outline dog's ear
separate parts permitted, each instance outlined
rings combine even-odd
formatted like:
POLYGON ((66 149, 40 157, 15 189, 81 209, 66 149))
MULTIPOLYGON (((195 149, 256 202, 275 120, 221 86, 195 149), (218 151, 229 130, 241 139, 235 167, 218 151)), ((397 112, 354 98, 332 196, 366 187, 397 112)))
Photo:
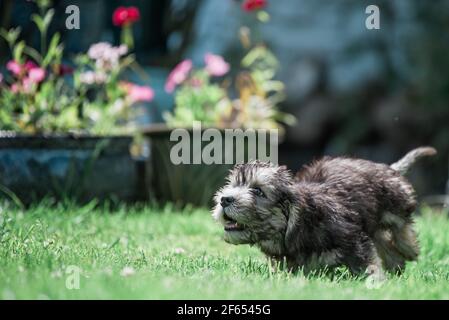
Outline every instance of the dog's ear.
POLYGON ((228 170, 228 174, 225 180, 228 183, 232 183, 238 173, 241 169, 243 165, 244 164, 235 164, 234 167, 233 167, 228 170))
POLYGON ((304 239, 307 235, 302 234, 303 221, 301 221, 301 217, 303 214, 300 203, 299 195, 296 195, 295 201, 289 203, 287 220, 287 226, 285 231, 284 242, 285 247, 289 253, 300 252, 304 239))
POLYGON ((280 184, 286 186, 290 187, 293 183, 293 178, 292 174, 288 168, 284 165, 282 165, 277 167, 277 179, 279 179, 280 184))
POLYGON ((279 205, 287 219, 290 215, 292 210, 295 206, 296 201, 296 195, 294 191, 294 185, 287 183, 286 184, 282 184, 278 185, 278 191, 280 192, 279 205))
POLYGON ((235 164, 234 167, 233 167, 229 170, 230 174, 232 174, 238 171, 242 168, 243 164, 238 163, 240 164, 235 164))
POLYGON ((298 235, 300 226, 298 213, 299 213, 298 201, 292 193, 292 189, 286 192, 287 197, 282 208, 283 212, 286 217, 287 222, 285 231, 284 242, 287 251, 294 252, 298 251, 301 243, 301 239, 298 235))

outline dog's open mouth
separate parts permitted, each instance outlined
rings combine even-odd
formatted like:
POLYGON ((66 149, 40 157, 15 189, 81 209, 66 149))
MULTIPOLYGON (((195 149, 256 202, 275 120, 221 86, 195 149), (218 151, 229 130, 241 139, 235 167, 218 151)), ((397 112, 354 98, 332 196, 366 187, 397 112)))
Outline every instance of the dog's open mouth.
POLYGON ((231 218, 225 214, 224 215, 225 224, 224 229, 226 231, 243 231, 244 229, 244 225, 240 224, 236 221, 231 218))

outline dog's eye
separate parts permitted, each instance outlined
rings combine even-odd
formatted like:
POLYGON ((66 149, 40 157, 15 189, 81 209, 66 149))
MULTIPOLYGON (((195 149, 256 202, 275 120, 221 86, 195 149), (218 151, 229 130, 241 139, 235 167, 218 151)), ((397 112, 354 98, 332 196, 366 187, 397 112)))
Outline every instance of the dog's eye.
POLYGON ((266 197, 264 193, 261 189, 262 188, 257 187, 253 187, 255 188, 252 188, 255 195, 261 197, 266 197))

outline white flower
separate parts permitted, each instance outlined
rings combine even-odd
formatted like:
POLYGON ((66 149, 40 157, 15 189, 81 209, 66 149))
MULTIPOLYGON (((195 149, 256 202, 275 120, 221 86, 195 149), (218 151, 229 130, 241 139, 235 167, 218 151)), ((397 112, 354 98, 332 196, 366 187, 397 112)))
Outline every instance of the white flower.
MULTIPOLYGON (((101 113, 97 110, 90 110, 90 111, 88 115, 88 116, 91 120, 95 122, 100 120, 101 116, 101 113)), ((109 245, 106 243, 104 243, 104 247, 106 247, 109 245)))
POLYGON ((176 248, 174 250, 175 255, 176 254, 181 254, 185 253, 185 249, 184 249, 180 247, 176 248))
POLYGON ((94 83, 95 81, 95 72, 91 71, 88 71, 81 73, 79 77, 81 83, 87 84, 90 85, 94 83))
POLYGON ((123 56, 127 54, 128 52, 128 47, 125 45, 123 44, 118 47, 118 51, 119 55, 123 56))
POLYGON ((126 277, 131 276, 135 274, 135 272, 134 268, 127 266, 123 268, 120 273, 121 276, 126 277))
POLYGON ((107 74, 101 71, 96 72, 92 71, 87 71, 82 73, 81 73, 79 78, 81 83, 88 84, 86 85, 98 84, 102 84, 106 82, 107 78, 107 74))
POLYGON ((95 44, 94 44, 89 48, 88 53, 89 58, 90 58, 93 60, 101 59, 103 56, 104 52, 106 52, 111 49, 111 45, 108 43, 104 42, 100 42, 95 44))
POLYGON ((106 82, 107 78, 107 77, 106 73, 102 72, 99 72, 95 73, 95 83, 98 84, 102 84, 106 82))
POLYGON ((51 273, 51 277, 54 278, 60 278, 64 275, 63 274, 61 270, 56 270, 52 272, 51 273))
POLYGON ((128 53, 128 49, 126 45, 121 45, 117 47, 112 47, 109 43, 103 42, 98 43, 94 44, 89 48, 88 53, 89 58, 95 61, 96 68, 100 69, 109 70, 114 68, 119 65, 120 58, 128 53))
MULTIPOLYGON (((123 110, 125 106, 125 101, 122 99, 117 99, 112 105, 110 109, 111 113, 113 114, 117 114, 123 111, 123 110)), ((127 246, 127 243, 126 244, 127 246)))
POLYGON ((109 276, 112 276, 113 275, 113 271, 111 267, 106 267, 103 271, 103 273, 109 276))
POLYGON ((54 240, 52 239, 47 239, 43 241, 43 245, 45 248, 53 244, 54 242, 54 240))

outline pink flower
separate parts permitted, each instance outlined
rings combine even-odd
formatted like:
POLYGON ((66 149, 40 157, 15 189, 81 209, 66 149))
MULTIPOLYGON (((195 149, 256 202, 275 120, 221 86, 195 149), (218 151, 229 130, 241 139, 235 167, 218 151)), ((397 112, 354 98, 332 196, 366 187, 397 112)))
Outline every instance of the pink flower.
POLYGON ((209 53, 206 53, 204 59, 206 65, 205 69, 211 76, 215 76, 219 77, 224 75, 229 71, 230 67, 228 63, 220 56, 209 53))
POLYGON ((9 70, 12 74, 16 76, 20 76, 22 72, 22 66, 17 62, 13 60, 11 60, 7 63, 6 67, 8 71, 9 70))
POLYGON ((39 83, 43 81, 45 77, 46 73, 44 69, 37 67, 36 67, 29 70, 27 79, 33 83, 39 83))
POLYGON ((41 68, 36 64, 32 61, 28 61, 23 65, 11 59, 7 64, 7 69, 14 75, 20 79, 26 80, 28 86, 33 83, 39 83, 43 81, 46 75, 45 69, 41 68))
POLYGON ((154 92, 152 88, 148 86, 141 86, 130 83, 124 82, 126 83, 122 83, 122 88, 126 91, 127 97, 131 103, 142 102, 150 102, 153 100, 154 96, 154 92))
POLYGON ((22 84, 22 89, 23 93, 29 94, 30 93, 33 91, 34 85, 38 82, 34 82, 32 79, 28 78, 24 78, 22 84))
POLYGON ((12 93, 17 93, 19 92, 19 88, 17 84, 15 83, 11 85, 11 89, 10 87, 12 93))
POLYGON ((170 73, 165 84, 165 91, 169 93, 173 92, 175 90, 176 86, 180 84, 186 80, 188 75, 192 68, 192 61, 188 59, 184 60, 177 65, 170 73))

